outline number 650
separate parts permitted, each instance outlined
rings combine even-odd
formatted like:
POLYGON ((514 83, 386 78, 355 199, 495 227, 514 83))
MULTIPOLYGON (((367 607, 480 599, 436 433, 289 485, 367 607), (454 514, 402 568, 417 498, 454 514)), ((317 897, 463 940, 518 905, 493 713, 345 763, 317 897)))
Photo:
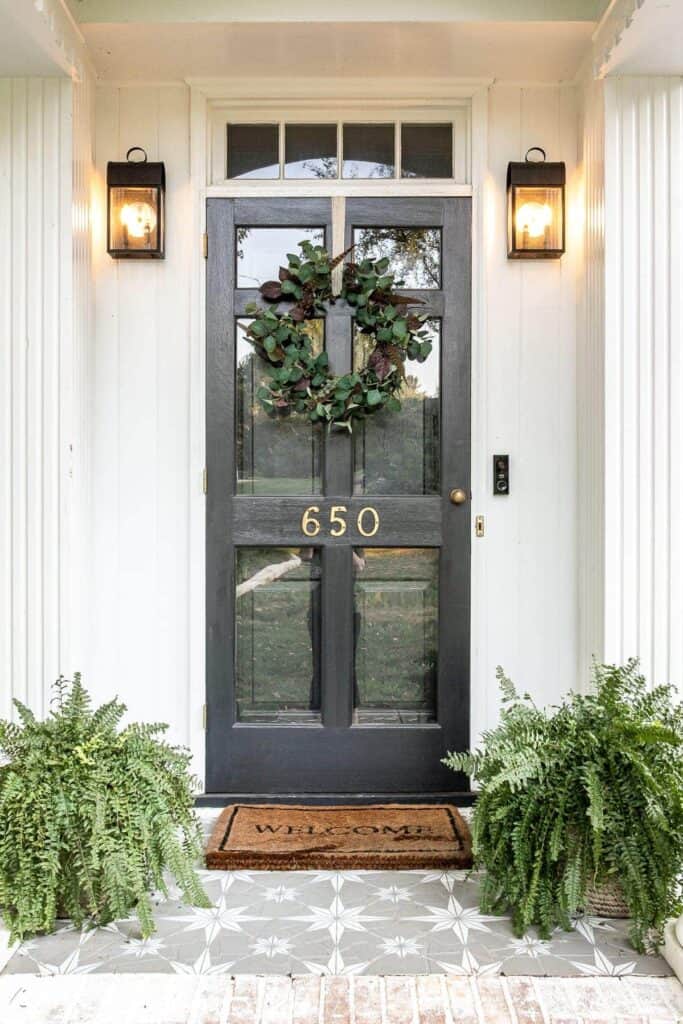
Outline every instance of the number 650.
MULTIPOLYGON (((365 537, 373 537, 378 531, 380 523, 379 515, 376 509, 370 506, 366 506, 359 511, 356 520, 356 526, 359 533, 365 537), (371 520, 370 527, 366 529, 368 516, 371 520)), ((309 506, 304 513, 301 520, 301 529, 305 536, 311 538, 317 536, 321 529, 321 522, 316 516, 321 511, 319 506, 309 506)), ((342 514, 348 511, 346 506, 332 506, 329 513, 330 535, 334 537, 339 537, 345 534, 347 529, 347 522, 342 514)))

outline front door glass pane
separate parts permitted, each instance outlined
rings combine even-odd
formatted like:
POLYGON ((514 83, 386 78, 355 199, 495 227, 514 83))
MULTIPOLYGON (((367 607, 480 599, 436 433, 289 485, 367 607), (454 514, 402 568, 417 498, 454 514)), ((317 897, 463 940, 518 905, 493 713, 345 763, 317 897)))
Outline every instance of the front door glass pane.
MULTIPOLYGON (((323 431, 320 425, 313 425, 300 415, 270 417, 257 398, 257 390, 267 378, 268 365, 255 351, 245 334, 250 319, 238 319, 236 326, 236 493, 248 495, 283 495, 316 494, 321 493, 323 431)), ((311 338, 314 353, 319 355, 324 345, 324 319, 312 319, 304 323, 311 338)))
POLYGON ((321 573, 319 551, 313 548, 241 547, 236 550, 235 654, 236 660, 236 716, 238 721, 249 723, 304 723, 320 721, 320 607, 321 573))
MULTIPOLYGON (((395 412, 380 411, 355 425, 353 431, 354 461, 354 494, 405 495, 439 494, 440 487, 440 320, 431 318, 424 325, 432 344, 432 351, 425 362, 409 361, 405 364, 405 379, 400 393, 401 409, 395 412)), ((356 332, 354 342, 354 368, 358 369, 367 363, 375 343, 369 335, 356 332)))
POLYGON ((432 548, 356 548, 354 552, 354 611, 355 655, 354 720, 358 723, 384 722, 401 723, 427 722, 435 719, 435 703, 437 656, 439 552, 432 548))
POLYGON ((354 228, 353 237, 354 245, 353 260, 389 258, 390 270, 395 276, 395 286, 407 289, 439 289, 441 282, 441 231, 437 228, 379 227, 354 228))
POLYGON ((242 289, 256 289, 267 280, 277 280, 280 264, 286 264, 286 253, 299 254, 298 244, 305 239, 316 245, 325 245, 325 230, 321 227, 262 227, 240 226, 236 230, 236 287, 242 289))

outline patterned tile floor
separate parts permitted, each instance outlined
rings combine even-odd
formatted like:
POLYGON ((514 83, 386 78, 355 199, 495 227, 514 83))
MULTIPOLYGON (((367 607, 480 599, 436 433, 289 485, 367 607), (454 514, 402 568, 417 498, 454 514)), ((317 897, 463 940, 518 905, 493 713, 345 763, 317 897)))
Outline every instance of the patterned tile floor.
POLYGON ((215 908, 198 910, 182 904, 173 891, 169 900, 158 899, 156 911, 158 933, 144 942, 134 918, 100 929, 81 932, 64 923, 56 934, 40 937, 21 945, 6 965, 5 974, 174 973, 183 975, 316 974, 420 975, 424 974, 536 976, 588 976, 669 975, 671 970, 662 958, 638 956, 629 944, 627 922, 593 918, 578 919, 572 932, 557 931, 548 943, 533 936, 514 938, 508 918, 484 916, 478 911, 478 880, 465 872, 408 871, 404 872, 238 872, 202 871, 202 877, 215 908))

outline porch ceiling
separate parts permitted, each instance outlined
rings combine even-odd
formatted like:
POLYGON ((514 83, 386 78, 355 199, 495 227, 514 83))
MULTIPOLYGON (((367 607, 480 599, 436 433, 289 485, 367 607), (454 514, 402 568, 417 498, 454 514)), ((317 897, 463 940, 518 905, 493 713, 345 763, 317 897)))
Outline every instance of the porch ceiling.
MULTIPOLYGON (((81 27, 100 78, 107 80, 142 81, 182 80, 188 77, 250 76, 257 71, 260 77, 323 76, 338 77, 481 77, 542 82, 572 79, 589 47, 593 21, 477 21, 366 23, 335 22, 300 23, 161 23, 157 22, 81 23, 81 27)), ((84 0, 83 8, 106 7, 109 0, 84 0)))
POLYGON ((615 36, 614 46, 608 50, 602 69, 603 73, 623 75, 683 75, 683 3, 679 0, 645 0, 621 26, 617 21, 615 36))

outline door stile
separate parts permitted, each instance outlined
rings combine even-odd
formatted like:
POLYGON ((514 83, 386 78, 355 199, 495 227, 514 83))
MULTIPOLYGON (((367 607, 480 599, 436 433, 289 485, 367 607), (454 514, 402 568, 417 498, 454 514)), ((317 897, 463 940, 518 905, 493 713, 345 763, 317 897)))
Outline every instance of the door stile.
POLYGON ((207 542, 206 581, 207 636, 206 645, 207 696, 207 791, 221 787, 222 747, 234 719, 233 681, 234 621, 232 610, 234 587, 234 559, 228 528, 233 515, 234 446, 224 442, 234 434, 235 408, 234 390, 235 376, 234 260, 224 258, 234 245, 234 205, 229 201, 218 199, 207 202, 207 230, 212 242, 209 248, 207 272, 206 455, 209 485, 206 501, 207 542))
POLYGON ((470 354, 471 292, 471 199, 445 203, 443 265, 444 323, 448 325, 448 333, 444 340, 450 351, 448 360, 442 357, 442 383, 443 393, 441 430, 443 537, 441 556, 439 590, 440 627, 439 678, 444 682, 437 690, 437 717, 452 722, 452 749, 465 749, 469 746, 470 572, 470 503, 457 507, 450 502, 451 488, 462 488, 469 496, 471 487, 470 468, 470 354))

